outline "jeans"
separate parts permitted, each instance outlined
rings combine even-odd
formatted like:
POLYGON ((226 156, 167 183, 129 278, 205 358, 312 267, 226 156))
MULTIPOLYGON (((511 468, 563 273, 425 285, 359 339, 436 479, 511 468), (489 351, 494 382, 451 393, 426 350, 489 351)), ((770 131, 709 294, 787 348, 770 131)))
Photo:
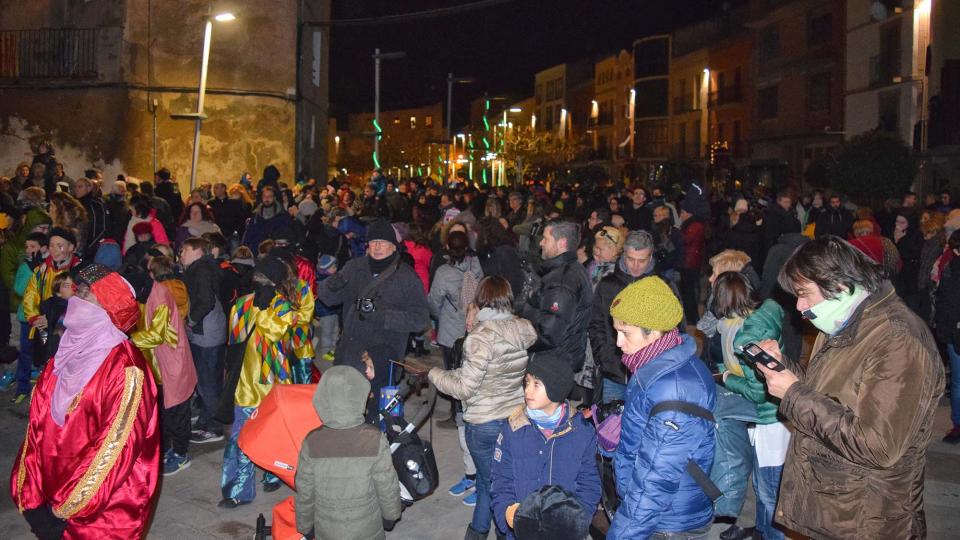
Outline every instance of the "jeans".
POLYGON ((748 422, 756 422, 756 406, 738 394, 732 392, 723 387, 717 386, 717 404, 714 413, 717 424, 714 461, 710 476, 723 495, 715 502, 715 515, 736 518, 741 512, 746 496, 747 480, 755 461, 754 452, 748 433, 748 422))
POLYGON ((476 486, 477 500, 470 526, 475 532, 485 535, 489 532, 492 518, 492 503, 490 495, 493 454, 496 441, 502 427, 506 425, 506 419, 501 419, 479 424, 466 423, 465 431, 467 446, 473 459, 476 470, 476 486))
POLYGON ((651 540, 699 540, 706 539, 708 535, 710 527, 705 527, 693 530, 680 532, 655 532, 648 538, 651 540))
POLYGON ((950 378, 951 399, 951 417, 953 426, 960 427, 960 355, 953 344, 948 344, 947 347, 951 373, 950 378))
POLYGON ((336 345, 338 330, 338 316, 336 313, 319 317, 319 330, 317 333, 319 339, 318 356, 321 356, 335 349, 336 345))
POLYGON ((623 400, 625 397, 626 385, 620 383, 608 378, 604 377, 602 381, 602 388, 601 401, 604 403, 608 403, 615 400, 623 400))
POLYGON ((759 467, 758 461, 754 460, 752 484, 756 495, 756 529, 762 536, 763 540, 781 540, 785 538, 783 532, 774 525, 774 514, 778 498, 779 489, 783 466, 759 467))
POLYGON ((33 359, 34 353, 33 342, 29 337, 31 326, 25 322, 21 322, 20 327, 20 351, 17 359, 16 372, 16 394, 30 394, 31 390, 31 374, 33 366, 33 359))
POLYGON ((190 344, 191 352, 193 356, 197 374, 197 384, 196 391, 199 397, 198 426, 210 432, 218 434, 222 433, 222 426, 212 418, 218 406, 222 389, 224 376, 224 346, 202 347, 190 344))

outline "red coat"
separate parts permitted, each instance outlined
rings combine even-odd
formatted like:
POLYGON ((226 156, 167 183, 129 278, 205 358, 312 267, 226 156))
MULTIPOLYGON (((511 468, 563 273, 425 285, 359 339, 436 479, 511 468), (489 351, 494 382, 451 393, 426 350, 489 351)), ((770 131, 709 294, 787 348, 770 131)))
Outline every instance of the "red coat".
POLYGON ((50 401, 57 379, 53 372, 56 359, 51 359, 37 382, 32 399, 26 437, 15 461, 10 480, 11 496, 21 511, 50 504, 55 515, 68 522, 63 539, 132 539, 144 537, 152 508, 151 501, 156 491, 160 465, 160 437, 156 386, 142 354, 129 340, 114 348, 80 394, 72 411, 68 412, 63 426, 58 426, 51 416, 50 401))
POLYGON ((705 235, 706 231, 704 222, 697 218, 691 218, 682 225, 680 230, 683 243, 684 256, 680 268, 692 270, 698 270, 702 267, 704 259, 705 243, 706 242, 705 235))

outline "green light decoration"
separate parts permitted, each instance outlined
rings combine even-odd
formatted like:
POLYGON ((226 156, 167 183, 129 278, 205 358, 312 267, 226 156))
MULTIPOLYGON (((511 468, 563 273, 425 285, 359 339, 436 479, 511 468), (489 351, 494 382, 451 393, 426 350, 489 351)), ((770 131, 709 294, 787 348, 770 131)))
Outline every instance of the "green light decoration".
POLYGON ((485 136, 483 139, 484 147, 488 150, 491 148, 488 140, 485 136))
POLYGON ((489 111, 490 107, 490 101, 491 100, 487 99, 485 101, 485 111, 489 111))
POLYGON ((485 167, 481 169, 482 171, 482 182, 483 184, 487 184, 488 183, 487 174, 486 168, 485 167))
POLYGON ((483 118, 483 121, 485 128, 486 131, 490 131, 490 125, 485 115, 483 118))
POLYGON ((417 169, 418 173, 418 176, 422 177, 423 176, 423 172, 422 167, 418 167, 417 169))
POLYGON ((443 161, 442 157, 438 154, 437 159, 438 163, 443 163, 443 161))
POLYGON ((372 152, 372 157, 375 168, 379 168, 381 167, 377 154, 377 152, 372 152))
POLYGON ((377 134, 377 139, 382 139, 382 130, 378 123, 376 119, 373 120, 373 125, 377 134))

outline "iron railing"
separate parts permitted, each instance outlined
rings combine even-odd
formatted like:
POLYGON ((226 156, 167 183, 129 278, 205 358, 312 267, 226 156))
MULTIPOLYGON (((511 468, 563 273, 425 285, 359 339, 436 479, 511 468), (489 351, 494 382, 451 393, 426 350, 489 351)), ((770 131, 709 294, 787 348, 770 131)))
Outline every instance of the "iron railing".
POLYGON ((89 79, 98 77, 97 54, 98 29, 36 29, 0 31, 0 79, 89 79))

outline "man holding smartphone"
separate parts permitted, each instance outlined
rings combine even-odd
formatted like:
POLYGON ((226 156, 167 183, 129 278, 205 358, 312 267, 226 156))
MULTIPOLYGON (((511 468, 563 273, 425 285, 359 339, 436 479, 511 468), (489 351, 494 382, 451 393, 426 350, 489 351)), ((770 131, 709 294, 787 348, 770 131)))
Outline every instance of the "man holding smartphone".
POLYGON ((899 298, 879 267, 846 241, 834 236, 823 236, 799 248, 779 273, 780 286, 797 296, 796 308, 820 330, 805 369, 793 360, 782 356, 775 340, 758 343, 766 353, 787 367, 780 372, 757 362, 756 368, 766 378, 768 393, 781 399, 779 411, 795 428, 783 473, 776 522, 811 537, 921 538, 926 536, 923 502, 923 474, 937 403, 944 390, 944 373, 934 340, 926 326, 899 298))

